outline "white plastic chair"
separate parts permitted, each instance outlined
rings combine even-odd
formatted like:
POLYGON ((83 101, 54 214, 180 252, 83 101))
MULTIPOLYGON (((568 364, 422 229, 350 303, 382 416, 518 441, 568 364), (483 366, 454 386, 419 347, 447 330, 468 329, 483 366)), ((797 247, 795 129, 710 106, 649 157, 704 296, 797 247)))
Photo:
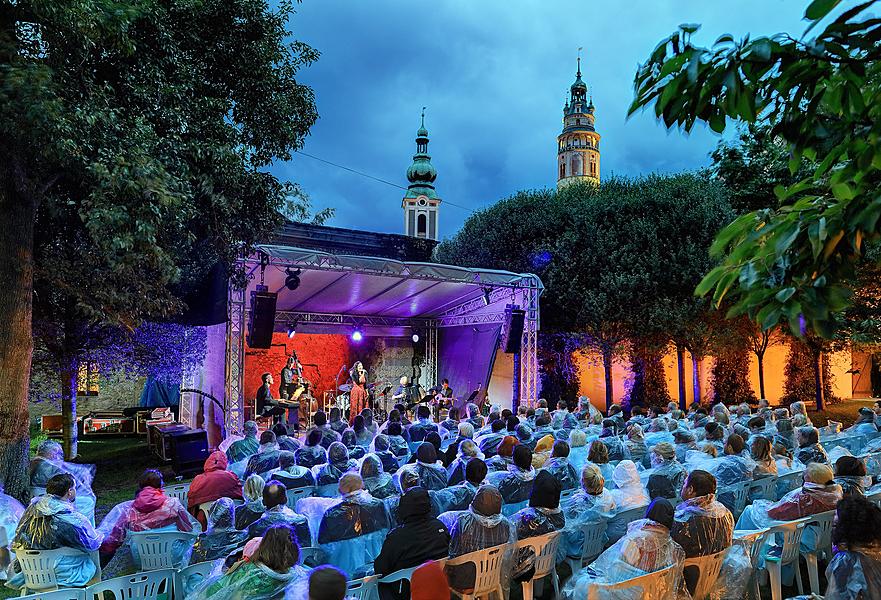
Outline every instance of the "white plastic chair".
POLYGON ((580 557, 567 557, 567 561, 573 576, 584 566, 585 563, 589 563, 602 553, 604 543, 604 539, 607 528, 607 521, 604 519, 597 522, 589 522, 581 525, 580 530, 583 535, 584 542, 583 543, 580 557))
POLYGON ((293 510, 296 508, 296 503, 299 499, 312 496, 315 490, 314 485, 300 488, 290 489, 286 490, 287 500, 287 506, 293 510))
POLYGON ((17 550, 15 554, 20 566, 25 582, 22 589, 23 595, 30 591, 36 592, 59 589, 55 571, 55 566, 60 559, 66 556, 80 557, 87 553, 70 548, 61 548, 53 550, 17 550))
POLYGON ((183 506, 184 508, 188 508, 188 494, 190 486, 190 482, 185 484, 178 484, 165 486, 163 489, 166 496, 177 498, 183 506))
POLYGON ((104 594, 108 592, 113 595, 115 600, 131 600, 135 599, 150 600, 159 600, 160 596, 166 599, 171 596, 175 571, 171 569, 167 569, 135 574, 135 575, 119 577, 104 581, 86 588, 86 600, 104 600, 104 594))
POLYGON ((339 492, 339 485, 340 484, 336 483, 313 487, 313 495, 318 497, 327 498, 333 498, 337 496, 339 492))
POLYGON ((476 570, 474 588, 469 592, 460 591, 451 587, 452 594, 465 600, 472 600, 479 596, 486 596, 495 592, 500 600, 504 597, 501 581, 503 560, 510 549, 508 544, 502 544, 450 559, 446 562, 446 568, 454 567, 470 563, 475 565, 476 570))
POLYGON ((777 476, 770 476, 749 482, 748 493, 748 499, 754 500, 761 499, 774 501, 776 497, 777 476))
POLYGON ((788 492, 800 487, 803 481, 803 471, 794 471, 777 477, 777 488, 778 492, 777 496, 777 500, 779 500, 788 492))
POLYGON ((55 591, 39 592, 31 595, 21 596, 17 600, 85 600, 85 589, 81 588, 69 588, 55 591))
POLYGON ((174 597, 178 600, 184 600, 190 592, 198 586, 211 574, 215 561, 206 561, 191 565, 175 572, 174 579, 174 597))
POLYGON ((534 582, 550 575, 555 593, 553 598, 560 598, 559 581, 555 568, 557 550, 561 541, 562 533, 558 531, 543 535, 517 541, 517 551, 527 548, 531 548, 535 554, 534 575, 530 580, 522 582, 523 600, 534 600, 534 582))
POLYGON ((329 558, 327 551, 322 548, 316 547, 305 547, 300 549, 299 555, 301 564, 312 567, 320 565, 328 562, 329 558))
POLYGON ((748 500, 751 481, 743 481, 726 488, 722 491, 728 492, 733 494, 733 506, 731 511, 735 521, 735 523, 744 510, 748 500))
POLYGON ((371 600, 374 596, 377 582, 379 578, 375 575, 372 575, 348 582, 347 587, 346 598, 353 598, 357 600, 371 600))
POLYGON ((674 586, 680 566, 675 564, 658 571, 620 582, 611 584, 601 583, 592 583, 588 589, 587 600, 604 600, 614 596, 614 592, 626 591, 633 592, 632 597, 644 600, 666 600, 676 596, 674 586))
POLYGON ((173 551, 175 542, 182 541, 193 545, 197 537, 197 533, 173 531, 165 532, 143 531, 139 532, 127 532, 137 552, 140 569, 146 571, 186 567, 186 565, 173 565, 173 551))
POLYGON ((759 571, 758 570, 763 550, 770 536, 770 529, 765 528, 757 530, 742 530, 734 532, 734 539, 735 543, 750 544, 748 554, 752 570, 752 576, 754 584, 754 594, 755 600, 761 600, 759 571))
POLYGON ((726 551, 722 551, 717 553, 705 556, 686 559, 683 564, 683 575, 688 568, 696 568, 699 573, 692 596, 693 600, 706 600, 710 598, 710 595, 717 582, 726 551))
POLYGON ((644 518, 647 507, 648 505, 631 508, 613 515, 608 521, 607 526, 607 533, 611 532, 605 546, 610 546, 619 540, 626 533, 627 527, 631 522, 644 518))
POLYGON ((806 561, 810 586, 812 594, 820 595, 819 586, 818 557, 822 552, 827 558, 831 558, 831 543, 832 525, 836 510, 831 510, 825 512, 813 515, 808 520, 806 528, 810 528, 814 531, 816 542, 816 549, 812 552, 803 552, 806 561))
POLYGON ((783 543, 779 556, 765 555, 765 566, 769 573, 772 596, 772 600, 782 600, 781 570, 783 566, 794 563, 795 576, 799 595, 803 594, 803 587, 799 565, 800 543, 808 518, 797 520, 776 525, 770 528, 771 535, 781 534, 783 543))

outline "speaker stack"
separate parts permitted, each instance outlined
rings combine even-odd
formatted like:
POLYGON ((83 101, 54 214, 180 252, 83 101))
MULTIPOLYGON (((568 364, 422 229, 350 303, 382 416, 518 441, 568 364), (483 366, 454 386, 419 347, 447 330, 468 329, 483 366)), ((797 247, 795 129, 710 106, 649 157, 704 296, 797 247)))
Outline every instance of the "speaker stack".
POLYGON ((512 354, 516 354, 520 352, 525 320, 525 311, 518 306, 510 304, 506 306, 504 323, 501 338, 501 347, 505 353, 512 354))
POLYGON ((251 291, 251 309, 249 317, 247 342, 249 347, 267 349, 271 347, 274 328, 277 298, 277 293, 268 291, 266 286, 258 285, 255 291, 251 291))

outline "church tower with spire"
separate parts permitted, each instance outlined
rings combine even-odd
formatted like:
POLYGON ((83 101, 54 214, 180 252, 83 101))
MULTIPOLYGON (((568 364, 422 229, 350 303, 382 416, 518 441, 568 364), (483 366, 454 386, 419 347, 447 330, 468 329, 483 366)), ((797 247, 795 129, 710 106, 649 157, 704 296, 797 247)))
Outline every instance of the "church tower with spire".
POLYGON ((424 123, 424 106, 421 125, 417 132, 416 139, 416 153, 413 157, 413 162, 407 171, 407 178, 410 183, 402 201, 402 206, 404 213, 405 234, 409 236, 434 240, 439 240, 438 229, 438 214, 441 201, 436 192, 434 185, 437 176, 437 172, 431 163, 428 151, 429 135, 424 123))
POLYGON ((570 86, 570 93, 563 110, 563 129, 558 138, 558 176, 557 185, 559 189, 571 183, 580 181, 600 184, 600 152, 599 148, 600 136, 595 130, 594 119, 594 104, 588 94, 587 86, 581 77, 580 60, 579 56, 575 83, 570 86))

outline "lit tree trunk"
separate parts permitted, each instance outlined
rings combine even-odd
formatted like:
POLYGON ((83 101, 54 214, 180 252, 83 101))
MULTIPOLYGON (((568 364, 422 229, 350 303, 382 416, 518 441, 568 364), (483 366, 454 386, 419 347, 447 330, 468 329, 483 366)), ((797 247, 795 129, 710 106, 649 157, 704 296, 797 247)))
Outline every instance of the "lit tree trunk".
POLYGON ((613 356, 612 351, 608 349, 604 349, 602 352, 602 356, 604 372, 605 386, 605 394, 606 412, 608 415, 608 412, 614 402, 612 366, 613 356))
POLYGON ((816 411, 824 411, 825 403, 823 373, 822 356, 822 352, 816 351, 814 353, 814 371, 815 393, 816 411))
POLYGON ((679 405, 681 410, 687 410, 686 384, 685 379, 684 350, 682 346, 678 345, 676 346, 677 358, 677 373, 678 381, 679 405))
POLYGON ((700 376, 700 369, 702 358, 698 356, 692 351, 693 377, 693 386, 694 402, 700 403, 702 395, 700 376))
POLYGON ((760 399, 766 399, 765 393, 764 372, 763 363, 764 353, 757 353, 756 356, 757 357, 758 371, 759 393, 760 399))
POLYGON ((33 351, 32 328, 32 310, 34 269, 33 246, 33 233, 36 210, 35 194, 22 194, 26 180, 15 160, 8 156, 0 156, 0 213, 3 225, 0 232, 0 288, 3 292, 3 299, 0 303, 0 481, 6 493, 26 503, 31 498, 27 470, 29 444, 28 390, 33 351))
POLYGON ((76 419, 77 407, 77 381, 78 365, 77 361, 68 359, 64 361, 60 370, 62 417, 62 444, 66 460, 71 460, 78 455, 78 432, 76 419))

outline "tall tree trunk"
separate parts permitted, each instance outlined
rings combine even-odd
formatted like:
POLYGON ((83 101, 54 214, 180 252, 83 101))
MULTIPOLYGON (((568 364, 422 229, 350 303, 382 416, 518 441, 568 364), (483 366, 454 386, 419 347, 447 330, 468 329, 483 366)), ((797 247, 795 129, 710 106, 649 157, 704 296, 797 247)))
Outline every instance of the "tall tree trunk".
MULTIPOLYGON (((701 403, 702 394, 700 376, 700 369, 702 358, 697 355, 693 352, 691 352, 693 368, 693 388, 694 402, 701 403)), ((682 410, 688 409, 686 408, 682 410)))
POLYGON ((822 352, 814 352, 814 371, 815 393, 816 411, 822 411, 825 407, 824 386, 823 375, 822 352))
POLYGON ((677 358, 677 373, 678 381, 679 405, 681 410, 687 410, 686 384, 685 379, 684 350, 682 346, 678 345, 676 346, 677 358))
POLYGON ((758 369, 759 395, 760 399, 767 399, 765 395, 765 391, 764 372, 763 364, 764 352, 762 353, 756 353, 758 369))
POLYGON ((36 206, 34 197, 21 194, 25 178, 17 171, 14 161, 5 156, 0 159, 0 216, 4 225, 0 228, 0 288, 3 292, 3 299, 0 303, 0 481, 6 493, 24 502, 31 498, 27 470, 29 443, 28 390, 33 351, 32 330, 32 310, 34 269, 33 248, 33 235, 36 206))
POLYGON ((611 350, 603 350, 602 355, 605 384, 605 394, 606 412, 608 415, 608 412, 614 402, 612 366, 613 356, 611 350))
POLYGON ((78 433, 76 417, 78 363, 74 360, 65 360, 60 373, 62 414, 62 444, 66 460, 71 460, 78 455, 78 433))

